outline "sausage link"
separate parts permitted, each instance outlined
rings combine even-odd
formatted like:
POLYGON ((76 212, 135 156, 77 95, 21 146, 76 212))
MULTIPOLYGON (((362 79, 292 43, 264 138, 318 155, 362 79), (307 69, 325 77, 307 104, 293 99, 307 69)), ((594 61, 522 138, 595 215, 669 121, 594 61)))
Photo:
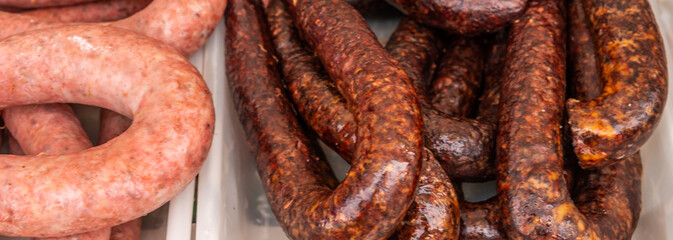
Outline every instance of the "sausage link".
POLYGON ((462 201, 460 202, 461 220, 461 228, 460 239, 470 239, 479 240, 483 239, 496 240, 496 239, 501 240, 508 239, 502 230, 502 218, 500 206, 497 197, 494 197, 489 200, 477 203, 473 203, 462 201))
POLYGON ((357 12, 345 2, 321 1, 323 10, 313 2, 305 1, 295 2, 298 19, 313 22, 318 19, 339 22, 337 29, 328 29, 336 25, 327 23, 316 29, 304 29, 304 33, 335 35, 312 40, 319 54, 328 59, 336 59, 327 53, 344 53, 346 62, 335 62, 329 70, 346 80, 352 80, 356 83, 341 83, 351 102, 360 103, 352 105, 358 125, 358 144, 354 156, 354 164, 346 179, 333 190, 329 183, 334 179, 325 173, 326 163, 316 157, 291 110, 290 102, 285 98, 272 54, 272 46, 266 33, 260 4, 239 0, 230 1, 227 11, 227 73, 241 120, 246 130, 250 144, 257 153, 258 168, 273 210, 286 233, 292 238, 305 239, 340 239, 349 238, 382 239, 392 234, 413 199, 422 164, 421 120, 417 105, 413 102, 415 98, 403 72, 386 54, 373 35, 357 12), (352 34, 360 39, 362 46, 347 50, 346 43, 332 38, 345 39, 345 34, 352 34), (353 74, 356 66, 369 74, 377 75, 374 86, 359 86, 367 83, 364 75, 353 74), (367 56, 356 54, 360 59, 353 59, 352 54, 367 52, 367 56), (316 18, 316 12, 329 13, 316 18), (358 61, 364 61, 374 65, 368 66, 358 61), (325 44, 333 48, 323 48, 325 44))
MULTIPOLYGON (((221 18, 227 3, 227 0, 158 0, 151 3, 141 11, 127 18, 115 22, 99 23, 103 25, 122 28, 147 35, 173 47, 186 56, 193 54, 203 45, 221 18)), ((0 30, 0 39, 19 33, 38 29, 54 27, 69 24, 51 19, 46 19, 14 13, 0 12, 0 20, 7 25, 0 30)))
POLYGON ((89 25, 82 25, 39 30, 0 39, 0 85, 13 87, 6 94, 0 95, 0 107, 57 102, 71 102, 108 108, 134 118, 134 123, 126 133, 103 146, 65 155, 27 156, 0 155, 0 182, 4 183, 1 202, 0 218, 13 220, 0 222, 0 234, 14 236, 60 236, 106 228, 132 220, 158 208, 182 190, 196 175, 207 154, 213 134, 214 112, 211 96, 205 83, 194 67, 175 50, 145 36, 122 29, 89 25), (90 76, 105 76, 92 81, 90 76), (11 54, 18 51, 25 54, 11 54))
POLYGON ((125 18, 141 10, 153 1, 151 0, 106 0, 89 3, 84 3, 77 5, 46 8, 39 9, 23 12, 22 14, 50 21, 73 22, 90 22, 113 21, 125 18))
POLYGON ((527 0, 468 0, 464 1, 454 0, 387 0, 392 4, 414 19, 422 23, 462 35, 476 35, 484 33, 494 32, 504 27, 508 23, 520 15, 526 7, 527 0))
POLYGON ((562 155, 560 129, 565 86, 565 67, 563 2, 549 0, 531 1, 523 17, 513 23, 510 35, 502 89, 501 106, 509 106, 500 110, 500 132, 498 136, 498 189, 508 237, 512 239, 550 238, 563 239, 624 239, 631 235, 640 208, 639 189, 641 172, 639 155, 635 154, 616 165, 590 172, 578 179, 578 188, 575 200, 571 199, 562 171, 563 160, 562 155))
POLYGON ((64 6, 96 1, 98 0, 0 0, 0 6, 6 7, 25 8, 40 8, 47 7, 64 6))
POLYGON ((78 152, 85 150, 93 146, 72 109, 66 104, 49 104, 45 105, 31 105, 10 107, 3 110, 3 119, 12 136, 16 139, 24 153, 28 155, 48 154, 55 155, 78 152))
POLYGON ((600 96, 603 88, 600 78, 596 56, 595 44, 591 36, 591 30, 585 13, 580 0, 568 0, 568 58, 568 95, 573 98, 580 99, 583 101, 588 101, 600 96))
POLYGON ((436 109, 446 114, 453 116, 469 117, 473 115, 473 109, 476 109, 478 95, 481 88, 484 60, 484 49, 479 38, 456 37, 447 45, 445 52, 439 61, 436 74, 430 85, 430 90, 428 94, 432 104, 436 109))
MULTIPOLYGON (((20 150, 28 155, 33 155, 44 154, 55 155, 79 152, 93 147, 75 114, 68 104, 44 104, 42 105, 26 105, 7 108, 3 110, 3 115, 7 128, 10 130, 12 138, 19 146, 20 150)), ((58 237, 41 238, 39 239, 59 240, 71 239, 86 240, 90 239, 107 240, 110 238, 110 228, 105 228, 100 230, 68 236, 58 237)))
POLYGON ((618 160, 633 154, 642 146, 652 133, 660 119, 667 93, 667 72, 662 40, 650 6, 647 0, 601 1, 586 0, 581 2, 590 22, 593 38, 596 43, 597 53, 596 57, 601 60, 600 65, 603 88, 601 95, 597 98, 587 102, 581 102, 575 99, 568 99, 568 123, 573 135, 573 146, 583 168, 596 168, 611 164, 618 160))
MULTIPOLYGON (((266 8, 266 12, 275 46, 279 56, 283 72, 293 100, 300 102, 298 109, 300 114, 308 119, 312 117, 312 111, 305 109, 310 107, 308 103, 300 104, 308 97, 324 95, 320 92, 309 92, 316 88, 329 93, 337 101, 342 104, 333 104, 317 109, 340 109, 344 114, 326 120, 340 120, 347 119, 345 126, 351 126, 355 125, 352 115, 345 107, 344 100, 334 87, 328 85, 329 81, 316 60, 307 51, 302 44, 297 32, 294 28, 292 19, 281 0, 272 0, 266 8), (303 77, 320 78, 319 83, 326 83, 307 87, 301 84, 303 77)), ((430 152, 425 150, 425 164, 419 182, 419 187, 414 200, 404 219, 398 228, 398 237, 403 239, 434 239, 456 239, 458 232, 458 208, 456 194, 450 181, 430 152)), ((347 143, 340 143, 341 139, 331 139, 341 146, 347 145, 346 151, 354 149, 355 140, 346 138, 347 143)), ((347 153, 345 160, 352 164, 351 153, 347 153)), ((348 131, 349 136, 354 136, 353 131, 348 131)), ((306 81, 306 84, 312 84, 316 81, 306 81)))

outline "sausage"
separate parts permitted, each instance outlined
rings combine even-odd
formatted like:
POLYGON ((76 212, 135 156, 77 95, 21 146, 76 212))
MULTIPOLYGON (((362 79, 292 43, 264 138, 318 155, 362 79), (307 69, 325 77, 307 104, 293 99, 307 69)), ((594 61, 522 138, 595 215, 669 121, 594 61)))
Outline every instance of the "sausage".
MULTIPOLYGON (((55 155, 79 152, 93 147, 75 114, 68 104, 45 104, 43 105, 29 105, 10 107, 3 110, 3 117, 7 127, 11 133, 12 139, 19 145, 19 149, 12 150, 13 152, 24 151, 28 155, 39 155, 44 154, 55 155)), ((51 240, 62 239, 79 239, 81 240, 92 239, 106 240, 110 238, 110 228, 63 237, 56 237, 42 238, 51 240)))
POLYGON ((596 168, 605 166, 635 153, 651 135, 660 120, 667 93, 667 72, 662 40, 649 4, 646 0, 618 1, 612 2, 588 0, 581 3, 588 17, 596 47, 603 87, 600 97, 584 103, 570 98, 567 103, 568 124, 573 135, 572 144, 583 168, 596 168))
MULTIPOLYGON (((203 45, 221 18, 227 3, 226 0, 180 0, 176 1, 158 0, 153 2, 141 11, 127 18, 113 22, 101 23, 103 25, 112 26, 127 29, 147 35, 173 47, 186 56, 193 54, 203 45)), ((53 19, 46 19, 13 13, 0 12, 0 20, 8 25, 0 31, 0 39, 18 33, 38 29, 65 25, 69 23, 53 21, 53 19)))
POLYGON ((464 1, 454 0, 387 0, 392 4, 409 16, 421 23, 446 30, 451 33, 463 35, 476 35, 487 33, 494 32, 504 27, 522 13, 526 7, 527 0, 468 0, 464 1))
POLYGON ((46 154, 57 155, 83 151, 93 146, 72 109, 66 104, 50 104, 46 105, 33 105, 9 107, 3 110, 3 118, 7 127, 25 154, 30 155, 46 154))
POLYGON ((382 239, 392 234, 411 203, 420 174, 422 160, 421 119, 414 95, 404 73, 382 48, 357 12, 347 3, 339 1, 295 1, 292 6, 301 33, 314 35, 311 41, 321 58, 336 60, 331 54, 350 52, 362 59, 353 59, 352 55, 343 55, 342 61, 334 61, 327 70, 342 80, 339 85, 352 107, 358 127, 358 145, 354 154, 354 164, 345 180, 337 186, 325 161, 317 156, 314 144, 307 139, 292 111, 290 102, 285 96, 275 62, 260 3, 255 1, 235 0, 230 2, 227 11, 226 57, 227 77, 233 93, 235 105, 247 134, 248 142, 255 153, 259 173, 272 208, 281 226, 289 237, 299 239, 343 239, 347 238, 382 239), (354 68, 360 68, 382 80, 377 88, 367 88, 366 76, 357 76, 354 68), (349 34, 359 37, 359 46, 347 50, 348 41, 341 42, 349 34), (302 21, 313 22, 319 19, 327 22, 315 30, 302 21), (339 21, 339 28, 329 29, 330 21, 339 21), (313 15, 318 12, 330 14, 313 15), (326 38, 314 38, 320 35, 326 38))
POLYGON ((446 114, 453 116, 469 117, 474 115, 473 111, 476 107, 482 80, 484 60, 484 50, 480 39, 456 36, 448 45, 445 52, 439 61, 435 76, 430 85, 428 95, 433 106, 438 110, 446 114))
POLYGON ((503 240, 507 238, 502 229, 502 218, 500 206, 497 196, 485 201, 477 203, 472 203, 464 201, 460 201, 461 221, 460 228, 461 230, 460 239, 476 239, 503 240))
POLYGON ((60 236, 106 228, 137 218, 157 208, 179 193, 196 175, 207 154, 213 134, 214 112, 211 96, 205 83, 194 67, 178 52, 159 42, 127 30, 91 25, 82 25, 47 29, 16 35, 0 40, 0 82, 1 86, 12 86, 0 98, 0 109, 8 106, 57 102, 72 102, 108 108, 134 119, 133 125, 122 135, 101 146, 65 155, 31 156, 0 155, 0 181, 3 185, 0 213, 0 219, 9 219, 0 223, 0 234, 12 236, 60 236), (105 76, 92 81, 92 76, 105 76), (38 180, 40 188, 34 188, 38 180), (11 54, 18 51, 25 54, 11 54))
POLYGON ((132 122, 130 119, 122 115, 116 113, 107 109, 101 109, 100 114, 100 123, 99 132, 98 145, 103 144, 114 138, 118 136, 128 129, 132 122))
MULTIPOLYGON (((101 109, 100 116, 100 123, 98 145, 103 144, 116 137, 128 129, 132 122, 126 117, 106 109, 101 109)), ((140 235, 142 222, 142 218, 137 218, 137 219, 112 227, 109 240, 135 240, 140 239, 140 235)))
POLYGON ((572 0, 568 2, 568 57, 568 95, 573 98, 585 101, 594 99, 602 94, 603 85, 600 79, 596 55, 595 44, 591 36, 591 30, 585 13, 582 4, 579 0, 572 0))
POLYGON ((151 0, 107 0, 95 2, 79 4, 79 5, 66 6, 38 9, 24 12, 21 14, 39 18, 45 20, 67 22, 90 22, 113 21, 125 18, 141 10, 153 1, 151 0))
POLYGON ((40 8, 45 7, 64 6, 82 3, 98 1, 96 0, 0 0, 0 6, 6 7, 23 8, 40 8))
POLYGON ((500 131, 498 135, 498 191, 508 238, 517 239, 526 238, 589 239, 625 239, 631 235, 640 207, 640 156, 636 154, 613 166, 590 172, 578 179, 578 189, 573 202, 562 175, 563 155, 560 132, 565 85, 565 56, 563 3, 549 0, 531 1, 523 17, 513 22, 510 34, 502 88, 501 103, 500 114, 500 131))
MULTIPOLYGON (((450 181, 430 152, 425 149, 424 158, 425 164, 419 182, 419 187, 415 198, 402 223, 398 226, 396 235, 404 240, 414 236, 418 239, 457 238, 458 230, 458 208, 456 194, 450 181)), ((299 103, 306 97, 318 96, 322 95, 324 100, 325 95, 319 92, 311 92, 312 89, 320 88, 329 93, 332 98, 342 103, 333 107, 344 113, 344 116, 335 116, 334 120, 341 120, 346 119, 346 126, 355 126, 352 114, 346 109, 343 98, 332 85, 323 84, 307 87, 301 84, 303 78, 310 77, 319 78, 319 83, 330 83, 319 64, 302 44, 298 34, 293 26, 292 18, 281 0, 272 0, 265 9, 275 48, 279 57, 282 71, 286 82, 289 87, 291 98, 299 103)), ((334 139, 339 146, 345 146, 346 151, 354 149, 356 139, 334 139)), ((299 105, 299 114, 307 118, 312 117, 309 105, 299 105)), ((345 155, 345 160, 353 165, 350 152, 345 155)), ((314 81, 305 81, 307 85, 317 83, 314 81)), ((349 136, 355 136, 354 131, 348 131, 349 136)))

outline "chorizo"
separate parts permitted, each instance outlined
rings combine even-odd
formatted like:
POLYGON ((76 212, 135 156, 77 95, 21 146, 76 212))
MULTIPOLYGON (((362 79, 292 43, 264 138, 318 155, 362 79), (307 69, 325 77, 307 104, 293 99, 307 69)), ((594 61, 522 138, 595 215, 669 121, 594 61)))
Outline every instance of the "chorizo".
MULTIPOLYGON (((193 54, 203 45, 221 18, 227 3, 227 0, 179 0, 175 1, 163 0, 158 0, 151 3, 141 11, 127 18, 112 22, 100 23, 103 25, 112 26, 126 29, 147 35, 173 47, 186 56, 193 54)), ((69 24, 51 19, 23 15, 19 13, 10 13, 0 12, 0 20, 7 25, 0 30, 0 39, 20 32, 69 24)))
POLYGON ((30 16, 46 20, 66 22, 90 22, 113 21, 125 18, 141 10, 153 1, 151 0, 106 0, 97 2, 79 4, 79 5, 45 8, 22 12, 21 14, 30 16))
POLYGON ((414 95, 403 71, 387 55, 357 12, 344 1, 294 1, 293 6, 302 32, 314 35, 311 41, 321 58, 338 60, 330 54, 344 53, 342 61, 334 61, 328 70, 344 82, 339 84, 350 102, 359 104, 351 105, 358 127, 357 135, 358 145, 354 154, 354 164, 345 180, 336 187, 330 185, 336 179, 326 172, 326 162, 315 155, 316 150, 303 133, 298 121, 293 114, 289 100, 285 96, 275 62, 260 3, 246 0, 229 1, 227 13, 226 56, 227 77, 233 93, 234 101, 247 134, 248 140, 256 155, 258 170, 274 213, 288 236, 299 239, 344 239, 348 238, 383 239, 391 235, 411 204, 420 174, 422 159, 421 119, 414 95), (308 29, 303 21, 314 23, 319 19, 323 22, 315 29, 308 29), (356 74, 359 70, 375 75, 376 84, 372 84, 366 75, 356 74), (345 36, 359 37, 357 44, 342 39, 355 39, 345 36))
POLYGON ((602 90, 602 82, 600 79, 596 56, 595 44, 591 36, 591 32, 586 15, 579 0, 570 0, 568 3, 568 45, 568 83, 567 92, 570 97, 584 101, 591 100, 601 95, 602 90))
POLYGON ((504 27, 508 23, 520 15, 526 7, 527 0, 468 0, 464 1, 454 0, 387 0, 392 4, 409 16, 422 23, 462 35, 478 35, 484 33, 494 32, 504 27))
POLYGON ((430 85, 428 94, 433 107, 446 114, 453 116, 469 117, 473 115, 473 111, 476 107, 482 80, 484 60, 484 50, 480 39, 457 36, 448 44, 443 55, 439 60, 435 76, 432 80, 430 85))
POLYGON ((41 8, 45 7, 64 6, 82 3, 98 1, 96 0, 0 0, 0 6, 6 7, 25 8, 41 8))
POLYGON ((531 1, 522 18, 514 21, 510 34, 502 88, 501 105, 499 115, 500 128, 497 140, 498 146, 498 190, 507 236, 512 239, 535 238, 577 239, 624 239, 631 235, 640 208, 639 189, 641 172, 639 155, 635 154, 616 165, 591 172, 585 177, 578 179, 578 194, 573 201, 562 173, 563 161, 560 130, 563 112, 565 85, 565 64, 564 7, 563 2, 548 0, 531 1))
POLYGON ((3 185, 0 213, 0 234, 12 236, 60 236, 106 228, 135 219, 159 207, 173 197, 195 177, 207 154, 213 134, 214 110, 210 92, 196 69, 177 51, 153 39, 122 29, 92 25, 82 25, 45 29, 16 35, 0 40, 0 80, 0 85, 7 86, 8 91, 0 97, 0 107, 57 102, 72 102, 108 108, 134 119, 132 126, 122 135, 101 146, 76 153, 61 155, 24 156, 0 155, 0 181, 3 185), (11 54, 18 51, 25 54, 11 54))
POLYGON ((600 60, 599 65, 603 88, 600 96, 590 101, 582 102, 576 99, 569 99, 567 103, 568 124, 572 133, 572 144, 583 168, 596 168, 611 164, 638 151, 650 136, 660 120, 667 94, 667 72, 662 40, 648 0, 599 1, 587 0, 582 2, 596 46, 596 58, 600 60))
MULTIPOLYGON (((433 168, 439 165, 429 151, 425 150, 424 157, 425 163, 419 182, 419 188, 412 204, 397 230, 397 236, 405 240, 415 235, 416 239, 435 239, 440 238, 444 239, 455 238, 458 232, 457 225, 458 220, 457 197, 452 185, 445 173, 439 168, 433 168)), ((347 126, 355 126, 351 112, 346 109, 341 97, 331 85, 316 85, 316 87, 306 87, 300 84, 302 78, 310 77, 321 78, 320 82, 330 83, 318 63, 302 44, 298 34, 294 28, 292 19, 281 0, 272 0, 265 10, 267 15, 269 26, 285 80, 289 87, 291 98, 296 101, 300 101, 308 95, 301 94, 316 88, 323 88, 332 95, 334 99, 343 102, 333 108, 340 108, 347 115, 338 117, 337 119, 347 119, 347 126)), ((310 111, 306 111, 306 107, 299 106, 299 115, 310 117, 310 111)), ((356 140, 346 139, 346 143, 336 143, 342 145, 354 144, 345 149, 352 150, 356 140)), ((353 165, 351 152, 344 159, 353 165)), ((314 81, 306 81, 306 84, 312 84, 314 81)), ((316 96, 322 93, 310 93, 316 96)), ((349 135, 355 135, 349 131, 349 135)), ((334 139, 338 142, 342 139, 334 139)))

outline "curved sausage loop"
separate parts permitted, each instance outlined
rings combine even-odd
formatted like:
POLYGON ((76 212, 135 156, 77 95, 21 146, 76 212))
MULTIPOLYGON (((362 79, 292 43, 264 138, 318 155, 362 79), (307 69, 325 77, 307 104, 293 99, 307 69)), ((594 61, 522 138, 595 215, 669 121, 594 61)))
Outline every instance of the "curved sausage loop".
POLYGON ((38 8, 49 7, 64 6, 77 4, 89 2, 99 1, 101 0, 0 0, 0 6, 6 7, 27 8, 38 8))
POLYGON ((463 35, 476 35, 487 33, 494 32, 504 27, 510 22, 523 13, 528 0, 386 0, 390 3, 415 20, 425 24, 446 30, 452 33, 463 35))
POLYGON ((583 168, 597 168, 611 164, 638 151, 651 135, 660 120, 667 94, 667 72, 662 40, 648 1, 644 0, 612 1, 582 0, 583 6, 590 22, 593 38, 596 42, 597 56, 600 61, 600 74, 604 86, 601 96, 588 102, 581 102, 575 99, 568 100, 568 123, 573 135, 573 146, 583 168))
MULTIPOLYGON (((227 4, 226 0, 157 0, 152 2, 141 11, 127 18, 113 22, 100 23, 100 24, 123 28, 149 36, 162 42, 176 49, 185 56, 189 56, 198 50, 205 42, 214 29, 221 18, 227 4)), ((43 18, 13 13, 0 12, 0 21, 7 25, 0 30, 0 39, 9 36, 26 31, 71 24, 57 21, 51 18, 43 18)))
POLYGON ((12 236, 56 236, 100 229, 123 223, 141 216, 157 208, 179 193, 196 175, 208 151, 213 134, 214 114, 212 99, 205 83, 195 68, 175 50, 154 40, 132 32, 115 28, 88 25, 46 29, 9 37, 0 41, 0 85, 11 90, 0 96, 0 107, 58 102, 73 102, 112 109, 134 119, 132 126, 121 136, 103 145, 73 154, 41 156, 0 155, 0 181, 3 185, 0 203, 0 234, 12 236), (18 50, 24 54, 14 54, 18 50))
POLYGON ((313 35, 311 42, 331 72, 341 80, 339 84, 352 104, 358 126, 357 138, 359 142, 354 155, 354 164, 343 182, 334 188, 335 179, 328 172, 325 161, 317 157, 293 113, 289 100, 285 97, 272 53, 272 45, 266 31, 260 3, 243 0, 233 0, 227 9, 227 75, 242 122, 246 130, 249 142, 256 152, 258 170, 274 213, 288 236, 297 239, 384 239, 392 234, 412 202, 422 165, 421 117, 413 93, 404 73, 390 58, 356 11, 344 1, 293 1, 294 13, 301 31, 313 35), (313 25, 320 19, 324 24, 313 25), (358 39, 357 43, 349 40, 358 39))
POLYGON ((580 187, 573 202, 563 174, 563 155, 561 141, 561 128, 565 88, 565 66, 564 9, 561 1, 551 0, 531 1, 523 17, 512 23, 502 86, 501 106, 507 106, 500 109, 500 131, 498 135, 498 190, 507 238, 515 239, 552 237, 559 239, 625 239, 632 233, 640 209, 639 188, 641 171, 639 154, 634 155, 616 165, 601 169, 578 181, 580 187))
MULTIPOLYGON (((352 128, 344 127, 343 131, 354 137, 355 133, 355 123, 352 115, 346 107, 345 101, 335 88, 323 89, 328 85, 315 85, 308 87, 317 81, 326 84, 331 82, 314 56, 307 51, 294 26, 292 18, 282 0, 272 0, 265 8, 277 55, 279 59, 284 79, 299 114, 306 119, 311 119, 308 124, 320 131, 337 132, 329 129, 311 116, 316 113, 306 109, 313 107, 320 109, 318 100, 312 104, 303 101, 303 99, 336 99, 341 104, 325 103, 321 110, 338 109, 342 114, 334 111, 334 116, 330 121, 342 119, 346 120, 344 126, 352 126, 352 128)), ((415 198, 404 219, 397 229, 397 237, 401 239, 457 239, 459 217, 456 193, 450 180, 430 151, 426 149, 424 153, 424 164, 415 198)), ((345 151, 355 150, 356 140, 347 138, 333 140, 341 146, 345 146, 345 151)), ((343 159, 353 165, 352 153, 348 152, 343 159)), ((398 63, 403 64, 399 59, 398 63)))

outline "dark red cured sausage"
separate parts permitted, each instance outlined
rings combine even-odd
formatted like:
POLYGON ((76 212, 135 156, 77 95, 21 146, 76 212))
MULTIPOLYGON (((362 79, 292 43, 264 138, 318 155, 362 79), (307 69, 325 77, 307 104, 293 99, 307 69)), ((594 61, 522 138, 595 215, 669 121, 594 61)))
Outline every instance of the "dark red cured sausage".
POLYGON ((438 63, 437 70, 435 76, 430 85, 429 97, 433 106, 438 110, 448 115, 466 117, 472 116, 477 104, 477 100, 481 86, 483 72, 484 58, 484 50, 480 39, 456 36, 445 48, 445 52, 438 63))
POLYGON ((568 89, 568 95, 573 98, 585 100, 591 100, 601 95, 602 89, 602 82, 600 79, 596 56, 595 45, 591 35, 591 30, 580 0, 570 0, 568 3, 568 89))
POLYGON ((463 201, 460 202, 461 220, 461 228, 460 239, 482 240, 486 239, 493 240, 507 239, 502 229, 502 214, 497 197, 494 197, 489 200, 477 203, 471 203, 463 201))
POLYGON ((93 2, 97 0, 0 0, 0 6, 12 7, 21 8, 40 8, 45 7, 64 6, 82 3, 89 2, 93 2))
MULTIPOLYGON (((354 155, 355 163, 346 179, 334 189, 335 180, 325 162, 316 155, 314 146, 304 134, 292 110, 289 100, 285 97, 273 56, 271 43, 267 35, 260 3, 243 0, 230 1, 227 11, 227 56, 226 60, 227 74, 241 120, 246 130, 249 143, 256 153, 258 170, 274 213, 288 236, 300 239, 342 239, 349 238, 382 239, 392 234, 413 199, 415 188, 421 171, 421 120, 417 105, 410 101, 415 99, 402 71, 391 61, 386 59, 384 50, 379 46, 379 50, 367 49, 368 55, 379 59, 374 67, 388 74, 388 81, 380 82, 377 88, 370 89, 372 94, 361 99, 361 93, 353 90, 364 90, 369 88, 346 88, 359 98, 352 98, 361 108, 373 110, 365 113, 353 105, 358 125, 358 136, 359 146, 354 155), (389 90, 398 94, 380 94, 380 90, 389 90)), ((368 47, 377 43, 372 33, 365 29, 361 18, 346 2, 330 2, 326 6, 331 10, 326 19, 340 20, 340 26, 353 26, 352 32, 366 40, 358 43, 368 47), (358 16, 354 23, 351 15, 358 16)), ((340 69, 340 75, 349 80, 352 73, 348 68, 349 64, 335 63, 332 67, 340 69)), ((344 52, 342 44, 327 44, 335 48, 329 50, 317 47, 319 54, 327 51, 344 52)), ((306 17, 303 12, 305 2, 297 2, 298 16, 306 17)), ((343 29, 332 29, 331 33, 345 34, 343 29)), ((326 29, 314 29, 311 33, 322 32, 326 29)), ((355 62, 353 66, 366 67, 355 62)), ((355 48, 357 53, 365 49, 355 48)))
MULTIPOLYGON (((458 230, 458 208, 456 194, 450 181, 430 152, 426 150, 424 155, 426 159, 419 183, 419 187, 415 198, 404 219, 398 228, 398 238, 407 239, 414 235, 416 239, 444 239, 457 238, 458 230)), ((271 0, 270 4, 265 8, 276 50, 280 60, 285 80, 288 85, 293 99, 300 102, 310 94, 319 94, 310 91, 312 87, 301 86, 302 78, 312 77, 321 78, 320 82, 329 82, 316 59, 305 50, 293 25, 292 19, 281 0, 271 0)), ((321 108, 341 108, 348 119, 347 125, 351 126, 355 125, 352 115, 345 107, 343 100, 333 87, 328 89, 329 85, 317 85, 316 87, 322 87, 342 103, 336 106, 332 105, 321 108)), ((310 111, 300 105, 298 109, 301 116, 311 117, 310 111)), ((347 138, 345 143, 336 143, 342 145, 349 145, 348 150, 354 148, 355 141, 347 138)), ((345 160, 352 164, 351 153, 347 154, 345 160)), ((306 84, 312 84, 312 81, 306 81, 306 84)))
POLYGON ((585 0, 582 3, 589 20, 597 50, 597 57, 600 61, 600 75, 602 79, 603 89, 601 96, 588 102, 583 102, 573 99, 568 100, 568 111, 570 129, 573 135, 573 146, 583 168, 601 167, 633 154, 642 146, 652 133, 660 119, 667 93, 667 72, 662 40, 648 1, 643 0, 602 1, 585 0))
POLYGON ((92 3, 85 3, 77 5, 37 9, 24 12, 21 14, 40 18, 40 19, 46 20, 68 22, 90 22, 113 21, 125 18, 141 10, 153 1, 151 0, 106 0, 92 3))
POLYGON ((467 0, 463 1, 459 0, 387 0, 391 3, 410 16, 414 19, 425 24, 447 30, 452 33, 457 33, 463 35, 475 35, 483 33, 495 32, 520 15, 526 7, 527 0, 467 0))
POLYGON ((498 136, 498 189, 503 212, 505 228, 509 239, 538 238, 577 239, 625 239, 631 235, 640 207, 639 190, 641 169, 639 155, 634 155, 615 165, 591 172, 578 179, 578 191, 573 202, 562 174, 563 162, 560 131, 565 85, 565 67, 563 3, 551 0, 531 1, 523 17, 514 22, 510 33, 507 58, 504 71, 501 101, 500 118, 500 132, 498 136))

